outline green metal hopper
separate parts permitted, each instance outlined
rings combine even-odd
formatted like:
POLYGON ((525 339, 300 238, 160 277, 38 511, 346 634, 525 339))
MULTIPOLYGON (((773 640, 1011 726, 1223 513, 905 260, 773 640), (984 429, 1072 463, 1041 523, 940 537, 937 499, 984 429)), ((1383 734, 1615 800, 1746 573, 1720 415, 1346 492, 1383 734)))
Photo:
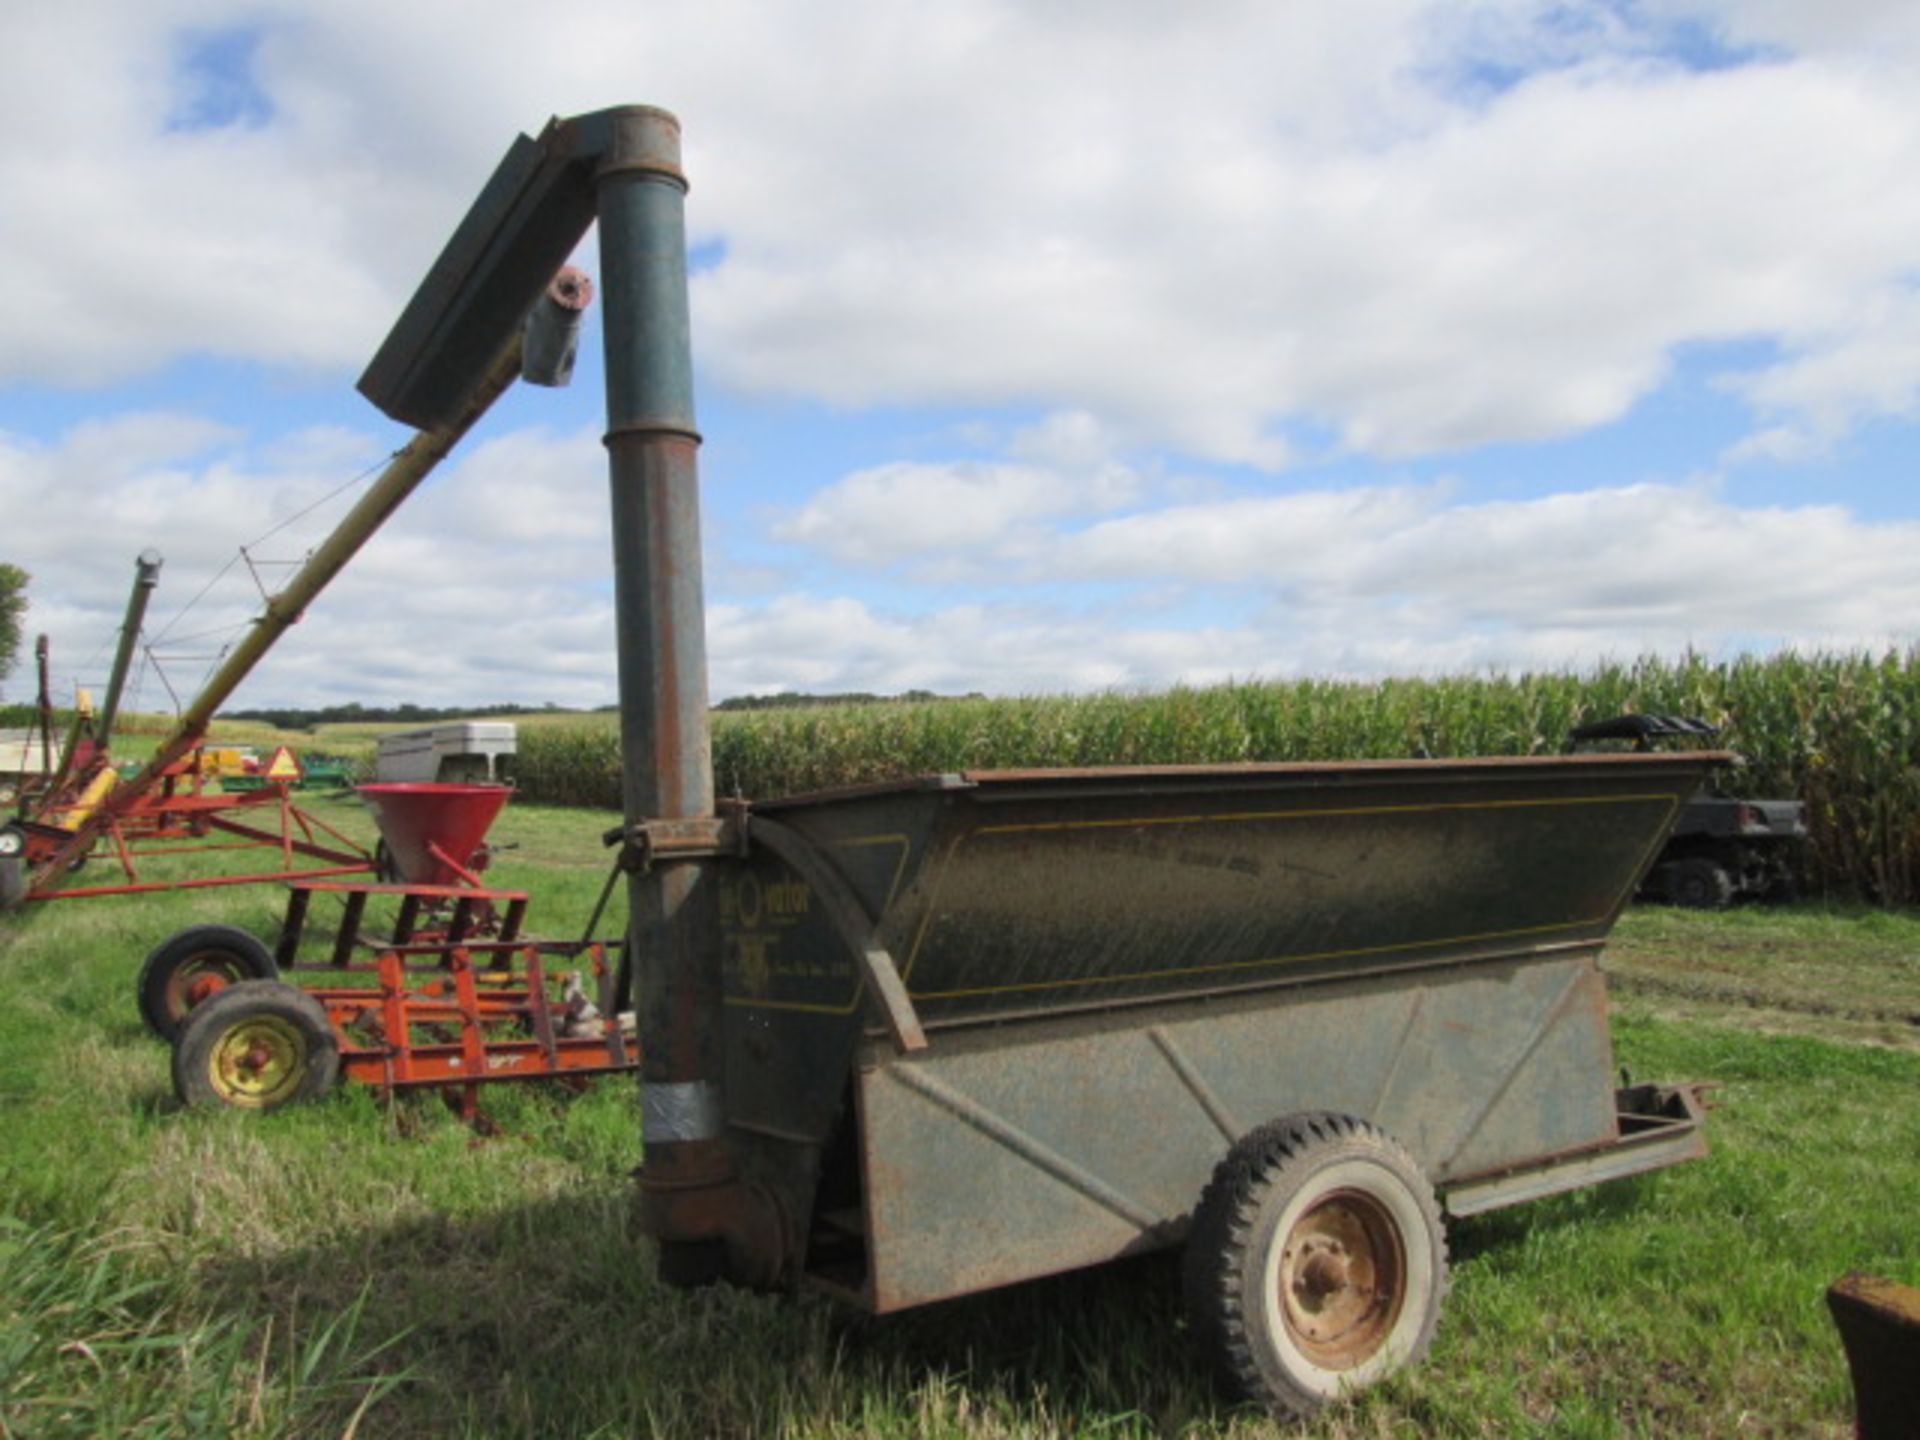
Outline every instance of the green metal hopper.
POLYGON ((1620 1115, 1598 950, 1683 802, 1719 756, 1685 755, 974 773, 754 806, 749 816, 751 853, 716 867, 727 1143, 742 1174, 771 1194, 784 1223, 780 1269, 881 1312, 1173 1243, 1225 1150, 1262 1121, 1321 1110, 1365 1120, 1401 1141, 1458 1214, 1684 1158, 1703 1148, 1694 1113, 1677 1097, 1627 1096, 1654 1116, 1620 1115), (905 1024, 893 1023, 861 957, 879 950, 898 974, 905 1024), (836 908, 825 893, 843 887, 855 904, 836 908))

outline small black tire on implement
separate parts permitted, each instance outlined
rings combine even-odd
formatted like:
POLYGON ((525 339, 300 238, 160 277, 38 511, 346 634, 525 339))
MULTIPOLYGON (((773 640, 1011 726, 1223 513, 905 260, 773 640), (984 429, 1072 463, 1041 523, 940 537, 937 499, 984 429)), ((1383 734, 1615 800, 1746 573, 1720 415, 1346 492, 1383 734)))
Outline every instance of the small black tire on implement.
POLYGON ((154 1033, 167 1040, 175 1040, 189 1012, 223 990, 246 980, 277 980, 279 968, 268 946, 248 931, 226 924, 204 924, 184 928, 160 943, 147 955, 136 981, 136 997, 142 1019, 154 1033))
POLYGON ((1352 1117, 1317 1112, 1275 1120, 1242 1137, 1219 1164, 1196 1210, 1184 1257, 1184 1288, 1193 1331, 1230 1391, 1263 1404, 1279 1419, 1298 1420, 1421 1359, 1431 1342, 1448 1284, 1446 1239, 1436 1198, 1416 1161, 1386 1133, 1352 1117))
POLYGON ((18 856, 0 857, 0 912, 10 911, 24 902, 29 888, 29 882, 23 857, 18 856))
POLYGON ((323 1006, 307 992, 275 980, 246 980, 225 988, 192 1011, 175 1039, 172 1066, 174 1088, 179 1099, 189 1107, 224 1105, 245 1109, 270 1110, 323 1097, 333 1086, 339 1074, 338 1040, 323 1006))
POLYGON ((727 1254, 724 1242, 717 1240, 701 1240, 683 1241, 667 1240, 658 1242, 656 1273, 662 1284, 675 1289, 692 1290, 717 1284, 727 1276, 727 1254))

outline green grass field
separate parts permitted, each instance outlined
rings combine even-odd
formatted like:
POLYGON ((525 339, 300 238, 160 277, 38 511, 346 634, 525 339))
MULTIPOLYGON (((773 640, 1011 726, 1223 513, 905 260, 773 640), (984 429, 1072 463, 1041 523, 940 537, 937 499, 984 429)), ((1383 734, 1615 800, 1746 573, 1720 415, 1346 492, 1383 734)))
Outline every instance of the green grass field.
MULTIPOLYGON (((628 1212, 641 1135, 631 1082, 602 1081, 583 1094, 534 1088, 492 1092, 497 1135, 482 1139, 430 1097, 385 1106, 361 1089, 276 1115, 182 1113, 171 1096, 165 1047, 140 1027, 131 987, 145 950, 183 924, 221 918, 272 935, 279 893, 258 888, 46 904, 0 920, 0 1436, 751 1436, 1262 1435, 1269 1422, 1219 1399, 1188 1344, 1167 1256, 1047 1281, 881 1320, 863 1320, 818 1300, 662 1290, 628 1212)), ((1319 1436, 1840 1436, 1851 1432, 1846 1372, 1821 1297, 1850 1268, 1920 1281, 1920 921, 1883 912, 1804 909, 1711 916, 1649 909, 1630 913, 1612 950, 1619 1058, 1639 1077, 1721 1081, 1708 1161, 1452 1225, 1455 1287, 1429 1363, 1301 1433, 1319 1436)), ((604 876, 603 813, 511 806, 496 827, 499 881, 534 889, 533 927, 554 937, 578 934, 604 876)), ((314 801, 330 822, 365 828, 352 801, 314 801)))

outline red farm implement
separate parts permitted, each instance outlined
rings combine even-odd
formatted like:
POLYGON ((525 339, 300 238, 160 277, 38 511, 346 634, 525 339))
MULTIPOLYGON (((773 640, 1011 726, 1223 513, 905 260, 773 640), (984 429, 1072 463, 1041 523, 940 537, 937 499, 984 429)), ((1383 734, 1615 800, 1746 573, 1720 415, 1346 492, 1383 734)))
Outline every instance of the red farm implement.
POLYGON ((159 770, 148 787, 125 795, 110 787, 95 801, 52 806, 19 818, 0 831, 0 855, 18 855, 25 864, 22 900, 39 901, 357 875, 374 870, 375 857, 346 835, 294 801, 287 784, 277 783, 239 794, 223 793, 208 784, 195 749, 159 770), (264 852, 274 853, 272 865, 226 873, 154 878, 142 873, 142 861, 217 852, 264 852), (83 883, 79 878, 82 863, 110 860, 120 873, 112 882, 83 883))
POLYGON ((13 785, 17 814, 0 828, 0 910, 33 901, 363 874, 375 869, 374 855, 291 799, 292 782, 272 779, 245 794, 226 791, 203 747, 205 718, 184 726, 154 761, 122 781, 109 752, 113 725, 150 593, 157 583, 161 559, 150 551, 140 557, 104 706, 96 716, 83 696, 63 745, 56 747, 46 636, 38 643, 39 697, 35 726, 24 750, 47 757, 37 773, 13 785), (271 866, 217 874, 142 874, 143 860, 216 852, 264 851, 275 852, 271 866), (120 873, 111 883, 85 883, 78 874, 89 861, 111 859, 120 873))
POLYGON ((151 1027, 174 1042, 174 1088, 184 1102, 264 1109, 318 1096, 343 1079, 389 1092, 434 1088, 449 1092, 467 1118, 476 1117, 480 1086, 509 1080, 570 1079, 636 1068, 639 1055, 619 1026, 618 979, 605 941, 558 942, 524 935, 528 893, 484 885, 485 834, 509 793, 503 787, 421 784, 364 787, 400 882, 293 881, 284 925, 274 948, 234 926, 202 925, 179 932, 151 951, 137 984, 141 1013, 151 1027), (329 941, 307 945, 315 899, 341 903, 329 941))

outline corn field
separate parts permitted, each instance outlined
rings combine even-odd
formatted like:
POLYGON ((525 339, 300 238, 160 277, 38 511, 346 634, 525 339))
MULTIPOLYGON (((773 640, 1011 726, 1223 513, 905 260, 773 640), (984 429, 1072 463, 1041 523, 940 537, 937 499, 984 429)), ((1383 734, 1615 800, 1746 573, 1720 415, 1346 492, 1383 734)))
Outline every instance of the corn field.
MULTIPOLYGON (((1694 656, 1604 666, 1585 672, 1366 682, 1307 680, 1174 689, 1165 693, 827 706, 725 713, 715 716, 714 763, 719 791, 758 799, 917 774, 996 768, 1542 754, 1558 753, 1576 725, 1629 712, 1696 716, 1721 726, 1720 746, 1738 751, 1746 762, 1720 779, 1722 794, 1805 800, 1811 837, 1801 881, 1814 893, 1905 906, 1920 900, 1920 648, 1884 654, 1784 654, 1714 663, 1694 656)), ((618 722, 608 716, 522 731, 517 770, 522 797, 539 803, 619 807, 618 722)))

